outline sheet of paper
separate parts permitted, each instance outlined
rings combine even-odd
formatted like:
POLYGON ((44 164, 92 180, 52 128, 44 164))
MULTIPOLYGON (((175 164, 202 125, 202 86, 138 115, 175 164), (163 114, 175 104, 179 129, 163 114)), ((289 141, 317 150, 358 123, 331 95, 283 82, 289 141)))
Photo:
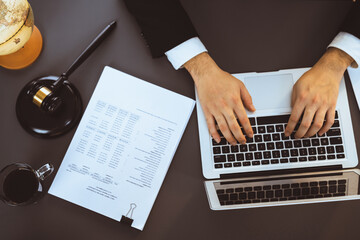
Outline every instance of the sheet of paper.
POLYGON ((356 68, 357 69, 351 68, 349 66, 348 71, 352 85, 357 102, 360 111, 360 67, 356 68))
POLYGON ((119 221, 123 215, 133 219, 132 227, 142 230, 150 212, 165 176, 193 109, 195 102, 191 99, 133 77, 109 67, 105 67, 95 90, 50 189, 49 193, 66 200, 119 221))

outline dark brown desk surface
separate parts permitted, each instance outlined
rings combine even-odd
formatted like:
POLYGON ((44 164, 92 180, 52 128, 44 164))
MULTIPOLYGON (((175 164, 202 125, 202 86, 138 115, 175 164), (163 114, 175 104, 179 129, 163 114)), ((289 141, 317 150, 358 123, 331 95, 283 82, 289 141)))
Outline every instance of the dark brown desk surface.
MULTIPOLYGON (((15 208, 0 204, 0 239, 82 239, 86 240, 95 239, 327 239, 358 239, 358 218, 360 214, 360 201, 356 201, 230 211, 211 211, 206 198, 201 167, 196 112, 194 111, 143 232, 137 231, 110 219, 47 194, 37 205, 15 208)), ((0 159, 0 168, 12 162, 26 162, 37 168, 49 161, 58 169, 75 130, 59 138, 47 140, 32 137, 21 128, 15 116, 15 104, 18 93, 27 82, 38 76, 62 73, 101 29, 112 20, 118 20, 117 29, 104 43, 72 76, 71 81, 79 88, 86 106, 104 66, 108 65, 194 99, 194 88, 191 78, 184 70, 175 71, 166 58, 153 60, 140 35, 140 30, 121 0, 60 0, 29 0, 35 13, 36 23, 44 37, 44 46, 42 54, 35 64, 21 71, 0 70, 0 104, 1 108, 0 127, 1 132, 0 159)), ((350 6, 350 1, 257 1, 185 0, 184 4, 203 41, 218 64, 231 73, 255 71, 267 71, 290 68, 312 66, 322 54, 335 35, 350 6)), ((347 85, 358 152, 360 152, 360 113, 355 101, 351 85, 347 85)), ((56 174, 54 173, 46 183, 47 188, 56 174)))

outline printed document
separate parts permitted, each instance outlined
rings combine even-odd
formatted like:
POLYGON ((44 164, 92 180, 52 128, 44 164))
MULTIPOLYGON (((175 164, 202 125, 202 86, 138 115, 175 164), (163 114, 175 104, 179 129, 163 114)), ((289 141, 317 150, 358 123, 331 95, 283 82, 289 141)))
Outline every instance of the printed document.
POLYGON ((53 195, 116 220, 120 221, 123 216, 133 220, 132 227, 142 230, 145 224, 170 164, 194 107, 195 102, 191 99, 149 83, 109 67, 105 67, 80 123, 49 191, 53 195))

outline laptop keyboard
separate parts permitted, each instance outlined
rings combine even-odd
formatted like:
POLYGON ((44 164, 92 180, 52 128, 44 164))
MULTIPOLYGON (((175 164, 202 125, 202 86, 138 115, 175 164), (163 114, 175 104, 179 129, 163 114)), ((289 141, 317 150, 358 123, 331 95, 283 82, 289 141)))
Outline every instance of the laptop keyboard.
MULTIPOLYGON (((239 144, 232 146, 228 143, 219 130, 221 140, 219 144, 212 140, 212 145, 214 165, 214 169, 233 168, 239 168, 251 166, 255 166, 281 164, 320 161, 332 160, 345 158, 344 148, 341 135, 340 124, 337 112, 336 112, 334 124, 327 133, 320 137, 316 134, 315 136, 309 138, 295 139, 293 132, 290 137, 285 137, 284 132, 287 123, 289 119, 290 115, 281 115, 261 117, 249 118, 254 134, 253 138, 247 138, 247 144, 239 144)), ((295 131, 297 130, 300 124, 297 124, 295 131)))
POLYGON ((222 205, 227 205, 242 204, 266 202, 273 202, 317 198, 332 197, 345 196, 347 187, 347 179, 338 179, 340 180, 318 181, 280 184, 256 186, 217 189, 217 195, 221 206, 222 205))

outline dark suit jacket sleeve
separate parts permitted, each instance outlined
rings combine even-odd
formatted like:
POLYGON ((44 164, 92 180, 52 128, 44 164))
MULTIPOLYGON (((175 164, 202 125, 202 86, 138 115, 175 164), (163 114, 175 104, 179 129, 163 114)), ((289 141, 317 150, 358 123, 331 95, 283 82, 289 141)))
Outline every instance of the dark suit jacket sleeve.
POLYGON ((360 39, 360 1, 358 0, 354 3, 350 11, 347 16, 345 21, 341 28, 341 31, 347 32, 355 36, 360 39))
POLYGON ((142 31, 142 34, 150 48, 153 57, 160 57, 167 51, 189 39, 197 36, 196 31, 191 22, 187 14, 178 0, 125 0, 125 3, 128 9, 136 19, 142 31))

